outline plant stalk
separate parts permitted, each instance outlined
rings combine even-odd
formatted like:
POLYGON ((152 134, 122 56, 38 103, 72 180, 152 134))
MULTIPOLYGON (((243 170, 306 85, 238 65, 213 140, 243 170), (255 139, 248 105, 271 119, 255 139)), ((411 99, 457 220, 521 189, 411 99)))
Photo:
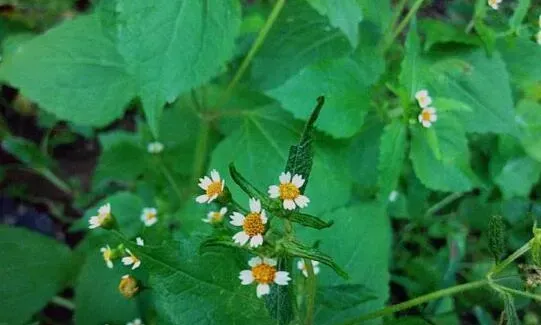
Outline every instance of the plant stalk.
POLYGON ((317 286, 316 282, 316 278, 311 259, 303 259, 306 270, 308 275, 306 283, 306 310, 305 325, 312 325, 313 321, 315 305, 316 287, 317 286))
POLYGON ((424 0, 417 0, 411 8, 395 30, 395 31, 390 34, 391 36, 386 38, 383 45, 383 53, 387 52, 387 51, 394 41, 407 25, 412 18, 413 18, 421 6, 423 4, 424 0))

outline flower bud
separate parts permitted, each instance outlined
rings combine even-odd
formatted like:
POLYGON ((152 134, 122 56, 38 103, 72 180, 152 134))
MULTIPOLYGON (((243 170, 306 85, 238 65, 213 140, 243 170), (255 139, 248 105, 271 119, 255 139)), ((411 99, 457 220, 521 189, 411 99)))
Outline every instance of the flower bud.
POLYGON ((501 216, 491 216, 489 220, 488 226, 489 242, 489 248, 497 263, 501 258, 505 251, 506 244, 505 239, 505 227, 503 219, 501 216))
POLYGON ((139 286, 137 280, 133 277, 129 275, 124 275, 121 279, 118 289, 123 296, 129 299, 134 297, 139 291, 139 286))

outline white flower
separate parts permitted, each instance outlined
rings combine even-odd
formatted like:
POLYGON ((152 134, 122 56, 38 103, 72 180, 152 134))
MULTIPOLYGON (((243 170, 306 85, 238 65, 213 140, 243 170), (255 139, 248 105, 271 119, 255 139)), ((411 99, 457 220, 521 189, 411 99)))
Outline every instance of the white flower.
POLYGON ((111 213, 111 207, 109 203, 107 203, 99 208, 98 210, 98 214, 96 216, 92 216, 89 220, 89 229, 92 229, 105 226, 107 224, 112 220, 111 213))
POLYGON ((226 207, 222 207, 219 211, 212 211, 207 214, 207 218, 201 220, 206 223, 211 223, 213 224, 222 222, 223 218, 227 212, 227 208, 226 207))
POLYGON ((389 195, 388 199, 390 202, 394 202, 398 199, 399 193, 398 191, 393 190, 389 195))
POLYGON ((164 148, 164 145, 161 143, 157 141, 153 142, 152 142, 147 145, 147 151, 152 154, 158 154, 162 152, 164 148))
POLYGON ((275 259, 267 258, 253 257, 248 263, 252 270, 245 270, 241 271, 239 277, 242 285, 247 285, 251 284, 255 281, 258 284, 256 289, 257 297, 259 298, 270 293, 270 284, 274 283, 280 285, 287 285, 291 279, 288 272, 284 271, 277 271, 276 266, 277 262, 275 259))
POLYGON ((279 178, 280 182, 280 186, 271 185, 268 190, 269 196, 272 198, 279 198, 283 201, 283 205, 284 209, 289 210, 293 210, 297 207, 302 208, 306 207, 310 201, 308 197, 302 195, 300 189, 304 185, 305 181, 301 175, 295 174, 292 179, 291 172, 281 173, 279 178))
POLYGON ((136 243, 137 245, 142 247, 143 245, 144 247, 144 241, 141 237, 137 237, 136 239, 136 243))
POLYGON ((132 268, 133 270, 137 268, 141 265, 141 261, 128 249, 126 249, 126 252, 130 255, 122 258, 122 263, 127 266, 132 265, 132 268))
POLYGON ((153 225, 158 221, 157 216, 157 212, 156 208, 144 208, 140 217, 141 221, 143 221, 145 225, 145 226, 149 227, 153 225))
POLYGON ((113 264, 112 260, 113 256, 113 251, 108 244, 104 247, 100 248, 100 252, 102 253, 104 261, 105 261, 108 268, 113 268, 113 264))
POLYGON ((127 323, 126 325, 144 325, 141 319, 137 318, 132 321, 127 323))
POLYGON ((496 10, 500 9, 499 8, 500 3, 504 0, 488 0, 488 4, 492 9, 496 10))
POLYGON ((211 177, 206 176, 199 179, 199 183, 198 186, 202 189, 206 191, 206 193, 197 197, 196 200, 199 203, 210 203, 223 193, 225 182, 226 181, 222 180, 219 174, 216 170, 211 170, 211 177))
POLYGON ((239 232, 233 236, 234 242, 244 246, 250 240, 250 247, 257 247, 263 244, 263 234, 265 231, 265 225, 267 222, 266 212, 262 209, 260 200, 253 198, 249 199, 250 213, 245 216, 241 213, 235 212, 230 216, 231 220, 230 223, 235 226, 243 226, 243 231, 239 232))
POLYGON ((426 128, 427 128, 431 127, 432 123, 437 121, 437 116, 435 108, 429 107, 422 109, 422 111, 418 117, 419 122, 426 128))
MULTIPOLYGON (((308 273, 303 259, 302 259, 297 262, 297 268, 302 272, 305 277, 308 277, 308 273)), ((313 261, 313 260, 311 261, 314 273, 316 276, 320 271, 319 262, 317 261, 313 261)))
POLYGON ((418 103, 421 108, 425 108, 429 106, 432 102, 432 98, 429 95, 428 90, 424 89, 423 89, 416 92, 415 97, 418 102, 418 103))

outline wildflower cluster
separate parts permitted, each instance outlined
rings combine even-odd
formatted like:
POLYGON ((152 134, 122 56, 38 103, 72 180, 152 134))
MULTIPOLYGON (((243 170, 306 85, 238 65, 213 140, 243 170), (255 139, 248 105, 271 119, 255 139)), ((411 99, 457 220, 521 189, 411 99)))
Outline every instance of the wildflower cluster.
POLYGON ((488 4, 492 9, 497 10, 499 9, 499 7, 503 0, 488 0, 488 4))
POLYGON ((427 128, 431 127, 433 123, 437 121, 437 116, 435 107, 430 106, 432 103, 432 99, 426 89, 423 89, 416 92, 415 97, 419 105, 422 110, 418 116, 418 120, 423 126, 423 127, 427 128))

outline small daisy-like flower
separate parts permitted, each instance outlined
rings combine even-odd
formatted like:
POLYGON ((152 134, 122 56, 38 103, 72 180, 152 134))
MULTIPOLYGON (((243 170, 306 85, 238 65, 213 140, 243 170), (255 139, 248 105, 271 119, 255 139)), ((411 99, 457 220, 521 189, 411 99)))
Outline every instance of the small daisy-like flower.
POLYGON ((427 128, 431 127, 432 123, 437 121, 437 116, 436 111, 435 109, 431 107, 427 107, 422 110, 418 117, 419 122, 423 125, 423 127, 427 128))
POLYGON ((89 229, 93 229, 95 228, 102 227, 106 228, 107 227, 111 224, 112 220, 111 211, 111 207, 109 203, 107 203, 99 208, 98 210, 98 214, 96 216, 92 216, 89 220, 89 229))
POLYGON ((108 268, 113 268, 113 261, 112 263, 113 255, 113 251, 108 244, 104 247, 100 248, 100 252, 102 253, 104 261, 105 261, 108 268))
POLYGON ((395 202, 398 198, 399 194, 399 192, 395 190, 393 191, 389 194, 388 200, 391 202, 395 202))
POLYGON ((241 213, 235 212, 230 216, 231 220, 230 223, 235 226, 243 226, 243 231, 239 232, 233 236, 234 242, 244 246, 250 240, 250 247, 254 248, 263 244, 263 234, 265 230, 265 225, 267 222, 266 212, 262 209, 260 200, 253 198, 249 200, 250 210, 249 214, 245 216, 241 213))
POLYGON ((279 198, 283 201, 283 205, 284 209, 289 210, 293 210, 297 207, 302 208, 306 207, 310 201, 308 197, 302 195, 300 189, 304 185, 305 181, 301 175, 295 174, 292 179, 290 172, 286 172, 281 174, 279 178, 280 182, 280 186, 271 185, 268 190, 269 196, 272 198, 279 198))
POLYGON ((432 98, 429 95, 428 90, 424 89, 423 89, 416 92, 415 97, 418 103, 421 108, 425 108, 429 106, 432 102, 432 98))
POLYGON ((256 288, 257 297, 259 298, 270 293, 270 284, 274 283, 280 285, 287 285, 291 279, 288 272, 284 271, 277 271, 276 267, 277 263, 276 259, 255 257, 250 259, 248 263, 252 270, 245 270, 241 271, 239 277, 242 285, 247 285, 257 282, 257 290, 256 288))
POLYGON ((144 208, 141 215, 141 221, 143 221, 145 225, 145 226, 149 227, 153 225, 158 221, 157 216, 157 210, 154 208, 144 208))
POLYGON ((126 325, 144 325, 141 319, 137 318, 132 321, 127 323, 126 325))
POLYGON ((208 223, 214 224, 222 222, 223 218, 227 212, 227 208, 226 207, 222 207, 219 211, 212 211, 207 214, 207 218, 206 219, 202 219, 203 222, 208 223))
POLYGON ((129 249, 126 249, 126 252, 130 255, 122 258, 122 263, 127 266, 132 265, 132 268, 133 270, 137 268, 141 265, 141 263, 140 259, 135 256, 129 249))
POLYGON ((502 1, 503 0, 488 0, 488 4, 492 9, 497 10, 499 9, 499 6, 502 1))
POLYGON ((157 141, 153 142, 152 142, 147 145, 147 151, 152 154, 158 154, 162 152, 164 148, 164 145, 161 143, 157 141))
POLYGON ((136 239, 136 243, 137 245, 142 247, 143 245, 144 247, 144 241, 141 237, 137 237, 136 239))
MULTIPOLYGON (((297 262, 297 267, 302 273, 305 277, 308 277, 308 274, 305 263, 303 259, 302 259, 297 262)), ((314 260, 311 261, 314 273, 316 276, 320 271, 319 262, 317 261, 313 261, 314 260)))
POLYGON ((132 298, 139 292, 139 288, 137 280, 133 277, 129 275, 123 275, 121 279, 118 289, 122 295, 126 297, 127 298, 132 298))
POLYGON ((225 182, 226 181, 222 180, 219 174, 216 170, 211 170, 211 177, 206 176, 199 179, 199 183, 198 186, 202 189, 206 191, 206 193, 197 197, 196 200, 199 203, 210 203, 223 193, 225 182))

